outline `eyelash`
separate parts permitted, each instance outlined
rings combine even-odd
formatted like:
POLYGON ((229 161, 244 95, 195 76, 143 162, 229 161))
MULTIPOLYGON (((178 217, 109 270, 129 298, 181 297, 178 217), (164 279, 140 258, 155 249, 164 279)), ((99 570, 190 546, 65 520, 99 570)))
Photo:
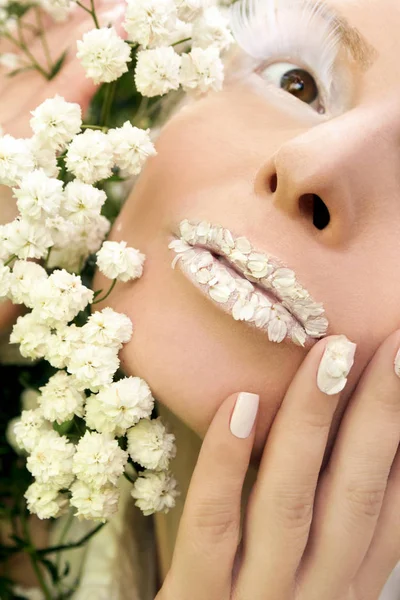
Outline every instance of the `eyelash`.
POLYGON ((277 61, 298 62, 300 67, 308 70, 314 78, 321 93, 324 105, 328 102, 334 83, 334 67, 340 47, 340 29, 330 18, 326 8, 320 4, 311 3, 310 0, 239 0, 230 7, 230 25, 237 44, 248 56, 256 60, 252 61, 252 67, 267 66, 277 61))

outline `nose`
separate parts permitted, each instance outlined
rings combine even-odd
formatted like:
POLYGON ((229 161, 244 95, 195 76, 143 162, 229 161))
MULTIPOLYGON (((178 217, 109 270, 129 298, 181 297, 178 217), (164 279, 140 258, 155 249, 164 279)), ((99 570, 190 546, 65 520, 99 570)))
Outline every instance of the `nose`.
POLYGON ((367 220, 376 218, 377 211, 385 210, 388 217, 395 207, 397 218, 400 219, 400 110, 399 93, 394 97, 352 109, 344 114, 314 126, 284 143, 268 162, 262 174, 264 188, 267 181, 276 208, 302 223, 311 233, 333 244, 347 241, 364 228, 367 220))

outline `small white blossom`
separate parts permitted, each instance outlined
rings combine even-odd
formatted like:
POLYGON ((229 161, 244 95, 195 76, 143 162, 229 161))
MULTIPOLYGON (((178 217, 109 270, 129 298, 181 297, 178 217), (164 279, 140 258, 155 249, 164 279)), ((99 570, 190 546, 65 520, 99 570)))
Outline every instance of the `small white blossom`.
POLYGON ((57 178, 60 170, 57 163, 57 154, 55 149, 45 145, 43 145, 43 140, 35 135, 28 140, 29 146, 32 153, 35 169, 42 169, 47 176, 50 177, 57 178))
POLYGON ((46 270, 38 264, 31 261, 22 261, 18 260, 14 262, 12 273, 10 296, 14 304, 24 304, 32 309, 33 305, 32 291, 36 285, 40 284, 40 282, 46 280, 48 276, 46 270))
POLYGON ((19 447, 27 452, 32 452, 33 448, 37 445, 38 441, 44 432, 52 430, 52 425, 44 419, 42 412, 39 408, 34 410, 23 410, 20 419, 14 426, 14 433, 16 442, 19 447))
POLYGON ((192 22, 200 16, 203 9, 203 0, 175 0, 176 5, 179 19, 188 22, 192 22))
POLYGON ((139 174, 145 162, 149 156, 153 156, 157 154, 154 146, 150 139, 150 129, 144 130, 133 126, 128 120, 119 128, 109 130, 108 135, 112 143, 114 150, 114 163, 123 171, 125 175, 135 175, 139 174))
POLYGON ((119 436, 124 435, 127 429, 138 423, 140 419, 150 417, 154 406, 154 400, 149 387, 145 381, 138 377, 129 377, 113 383, 101 389, 97 395, 92 395, 87 399, 85 418, 89 427, 97 430, 102 433, 108 433, 119 436))
POLYGON ((98 189, 91 185, 82 182, 78 180, 74 180, 65 186, 65 200, 62 207, 62 215, 69 221, 79 226, 88 226, 96 216, 100 214, 101 209, 107 197, 104 191, 98 189))
POLYGON ((128 451, 133 461, 141 465, 146 468, 158 471, 167 469, 169 465, 170 460, 176 456, 175 436, 167 431, 160 417, 156 419, 142 419, 133 427, 127 431, 128 451))
POLYGON ((10 293, 12 280, 12 275, 9 267, 4 265, 4 263, 0 260, 0 302, 6 299, 10 293))
POLYGON ((92 301, 94 295, 93 291, 83 285, 80 276, 69 273, 65 270, 55 270, 45 281, 41 281, 33 293, 33 299, 34 307, 33 314, 42 321, 47 323, 51 326, 56 326, 61 323, 65 324, 70 321, 92 301))
POLYGON ((78 49, 77 56, 86 72, 86 76, 94 81, 95 84, 115 81, 124 73, 128 71, 127 63, 131 61, 130 52, 130 47, 123 39, 119 37, 114 27, 106 27, 98 29, 94 29, 84 34, 82 40, 78 40, 77 45, 78 49))
POLYGON ((18 185, 22 178, 34 168, 34 160, 27 140, 15 138, 7 134, 0 137, 0 183, 9 186, 18 185))
POLYGON ((116 440, 107 435, 86 431, 85 435, 78 442, 75 455, 73 461, 73 471, 78 479, 95 488, 99 488, 107 484, 116 484, 119 478, 123 473, 128 456, 127 452, 121 449, 116 440))
POLYGON ((105 307, 102 311, 98 311, 91 315, 86 323, 82 328, 82 336, 86 343, 104 346, 112 346, 120 349, 124 343, 126 343, 131 339, 133 327, 131 320, 125 314, 115 312, 111 307, 105 307))
POLYGON ((59 325, 53 334, 47 339, 47 350, 45 356, 46 360, 54 367, 60 369, 67 367, 70 358, 74 351, 83 346, 82 335, 82 330, 74 324, 70 325, 59 325))
POLYGON ((115 279, 124 282, 141 277, 143 271, 143 267, 145 256, 136 249, 127 246, 125 241, 118 242, 106 241, 96 255, 98 268, 108 279, 115 279))
POLYGON ((55 421, 59 424, 72 419, 76 415, 82 418, 83 414, 83 406, 85 398, 85 394, 77 390, 73 383, 73 378, 63 371, 60 371, 51 377, 46 385, 40 388, 41 394, 38 400, 40 406, 44 417, 51 422, 55 421))
POLYGON ((175 506, 175 499, 180 493, 177 489, 177 483, 174 477, 169 473, 165 471, 153 471, 149 470, 142 473, 136 480, 131 493, 132 497, 136 500, 135 505, 139 507, 145 516, 151 515, 155 512, 159 512, 168 513, 170 509, 175 506))
POLYGON ((182 88, 186 91, 194 91, 198 94, 207 92, 210 90, 217 91, 221 90, 224 77, 224 69, 223 64, 219 56, 219 49, 212 47, 206 49, 198 48, 193 48, 190 53, 182 55, 181 72, 180 70, 182 88))
POLYGON ((48 252, 48 249, 52 246, 53 241, 47 228, 39 223, 33 223, 18 216, 15 220, 5 225, 2 232, 4 249, 11 255, 15 255, 19 258, 23 259, 34 258, 44 258, 48 252))
POLYGON ((104 347, 89 344, 85 344, 72 352, 67 368, 68 372, 75 376, 78 389, 90 389, 95 392, 100 388, 111 383, 114 375, 119 367, 118 349, 114 348, 104 347))
POLYGON ((180 78, 179 73, 181 61, 181 56, 177 54, 172 46, 164 47, 163 46, 152 49, 139 51, 137 55, 137 64, 135 70, 135 82, 137 90, 144 96, 151 97, 165 94, 171 90, 178 89, 180 84, 180 78))
POLYGON ((70 0, 38 0, 41 7, 45 11, 56 21, 60 22, 66 20, 70 13, 74 5, 70 0))
POLYGON ((234 41, 233 36, 228 26, 229 20, 217 6, 210 6, 204 10, 203 14, 193 23, 192 41, 193 47, 199 47, 205 49, 209 47, 214 47, 222 51, 230 46, 234 41))
POLYGON ((104 522, 117 512, 120 493, 118 488, 112 485, 108 485, 101 487, 93 487, 82 481, 76 480, 71 487, 72 496, 69 503, 78 510, 74 515, 80 520, 85 519, 104 522))
POLYGON ((50 178, 41 170, 34 170, 23 178, 18 188, 13 189, 14 194, 17 199, 17 205, 22 216, 25 218, 33 220, 39 220, 49 216, 57 215, 64 198, 63 187, 63 182, 54 178, 50 178))
POLYGON ((32 129, 43 146, 59 150, 64 148, 81 129, 82 121, 81 107, 76 103, 66 102, 63 97, 57 95, 53 98, 47 99, 34 110, 31 113, 33 116, 30 123, 32 129))
POLYGON ((60 494, 58 489, 51 486, 51 485, 34 482, 29 486, 24 495, 27 501, 27 505, 28 509, 31 513, 35 514, 41 519, 55 518, 60 516, 64 511, 68 503, 67 499, 64 495, 60 494))
POLYGON ((24 453, 24 449, 21 448, 17 442, 15 431, 15 425, 21 421, 21 417, 15 417, 8 422, 5 433, 5 437, 7 442, 13 449, 15 453, 20 455, 24 453))
POLYGON ((113 147, 110 140, 106 134, 98 130, 87 129, 85 132, 74 137, 68 149, 66 157, 66 165, 68 170, 85 183, 92 184, 103 179, 107 179, 112 175, 113 159, 113 147))
POLYGON ((164 45, 168 40, 170 33, 174 30, 177 17, 176 8, 173 0, 127 0, 128 4, 127 6, 125 19, 123 26, 128 34, 131 41, 138 43, 144 47, 164 45))
POLYGON ((38 399, 39 395, 40 395, 38 391, 32 388, 26 388, 21 394, 20 399, 23 410, 35 410, 38 406, 38 399))
POLYGON ((41 434, 41 435, 27 460, 27 468, 37 481, 38 483, 49 484, 53 487, 60 489, 69 487, 74 478, 72 471, 73 459, 75 452, 75 447, 65 436, 61 436, 54 431, 49 431, 41 434))
POLYGON ((0 54, 0 66, 1 66, 9 70, 14 70, 24 65, 24 63, 21 58, 18 54, 8 52, 0 54))
POLYGON ((47 349, 47 343, 51 333, 50 328, 37 319, 36 315, 30 313, 26 315, 18 317, 17 321, 14 326, 10 338, 10 343, 16 343, 21 345, 19 349, 22 356, 33 359, 42 358, 45 356, 47 349))

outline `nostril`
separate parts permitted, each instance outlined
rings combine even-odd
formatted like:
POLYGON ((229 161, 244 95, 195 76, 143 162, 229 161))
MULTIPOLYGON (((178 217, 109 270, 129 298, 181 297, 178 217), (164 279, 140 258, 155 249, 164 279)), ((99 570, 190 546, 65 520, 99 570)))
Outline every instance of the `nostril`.
POLYGON ((322 230, 326 228, 330 221, 330 216, 328 208, 319 196, 315 194, 306 194, 301 196, 299 202, 300 212, 308 218, 312 218, 313 224, 317 229, 322 230))
POLYGON ((277 175, 275 174, 271 176, 269 181, 269 185, 271 192, 272 193, 274 193, 276 191, 277 187, 277 175))

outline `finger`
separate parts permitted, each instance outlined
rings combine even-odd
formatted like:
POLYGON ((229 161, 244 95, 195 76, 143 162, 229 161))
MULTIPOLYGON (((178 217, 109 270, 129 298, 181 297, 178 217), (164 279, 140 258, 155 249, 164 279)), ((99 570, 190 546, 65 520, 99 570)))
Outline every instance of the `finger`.
POLYGON ((333 589, 340 597, 339 583, 344 589, 350 585, 360 568, 372 540, 381 509, 390 470, 399 444, 400 432, 400 378, 396 376, 394 369, 394 359, 400 344, 400 331, 396 331, 382 344, 369 364, 354 393, 345 414, 326 470, 321 478, 321 484, 317 495, 310 540, 299 576, 302 593, 300 597, 309 600, 323 597, 329 599, 333 589))
POLYGON ((232 569, 240 533, 240 509, 242 488, 249 462, 254 439, 254 423, 258 407, 258 398, 257 394, 242 393, 231 395, 219 408, 206 434, 190 484, 179 529, 170 571, 164 584, 168 591, 167 597, 176 600, 205 600, 226 600, 230 599, 232 569))
POLYGON ((353 363, 355 346, 343 336, 333 336, 323 339, 312 348, 301 365, 289 387, 270 431, 259 469, 258 477, 249 502, 244 537, 246 546, 242 568, 237 583, 238 598, 251 596, 252 600, 264 600, 268 591, 268 598, 282 600, 292 596, 293 581, 307 542, 312 517, 315 492, 332 419, 339 400, 340 392, 346 382, 346 377, 353 363), (332 368, 332 361, 339 360, 340 352, 344 356, 341 384, 329 389, 329 396, 319 388, 328 372, 325 367, 332 368), (338 353, 332 354, 336 347, 338 353))
POLYGON ((392 466, 382 508, 374 535, 366 556, 354 582, 354 588, 358 593, 354 596, 368 600, 376 600, 379 596, 392 571, 400 560, 400 450, 398 450, 392 466))

